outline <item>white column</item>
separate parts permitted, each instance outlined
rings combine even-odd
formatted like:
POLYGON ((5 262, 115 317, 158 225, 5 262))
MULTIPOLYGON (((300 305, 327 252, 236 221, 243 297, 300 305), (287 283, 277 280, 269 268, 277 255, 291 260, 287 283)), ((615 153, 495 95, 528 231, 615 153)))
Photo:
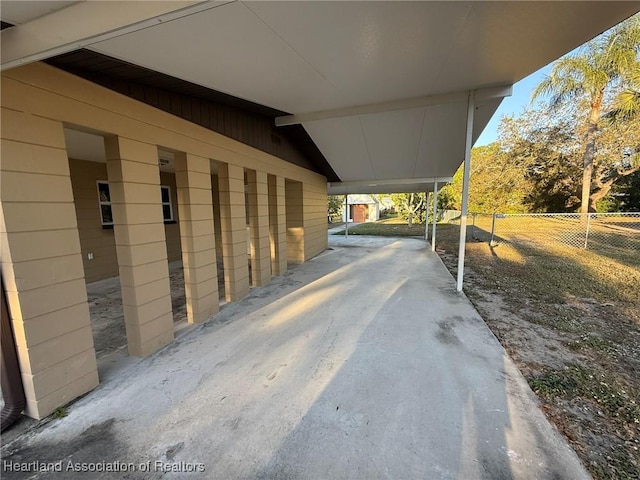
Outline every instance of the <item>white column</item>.
POLYGON ((462 201, 462 208, 460 220, 459 254, 457 276, 457 291, 462 291, 463 285, 464 267, 464 263, 466 240, 466 235, 470 173, 471 163, 471 153, 474 115, 475 105, 474 96, 474 92, 469 92, 467 112, 464 167, 462 201))
POLYGON ((348 237, 348 218, 349 214, 348 203, 348 194, 345 194, 345 236, 348 237))
POLYGON ((437 179, 434 183, 433 200, 433 209, 432 213, 433 217, 432 222, 433 222, 432 227, 431 250, 435 252, 436 248, 436 225, 437 221, 436 217, 437 211, 438 189, 438 183, 437 179))
POLYGON ((429 206, 430 205, 429 200, 430 192, 425 191, 425 211, 426 209, 425 216, 425 240, 428 241, 429 221, 428 222, 429 206))

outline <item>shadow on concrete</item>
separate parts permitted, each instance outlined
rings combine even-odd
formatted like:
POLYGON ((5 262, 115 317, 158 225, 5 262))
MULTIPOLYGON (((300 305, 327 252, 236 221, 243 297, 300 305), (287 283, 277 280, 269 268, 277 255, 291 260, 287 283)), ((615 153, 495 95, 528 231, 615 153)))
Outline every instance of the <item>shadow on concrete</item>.
MULTIPOLYGON (((72 406, 68 416, 24 441, 3 448, 4 460, 34 461, 29 452, 42 452, 45 444, 48 458, 78 459, 80 454, 67 448, 69 439, 81 437, 94 425, 107 425, 121 462, 204 463, 207 472, 201 474, 167 473, 161 478, 302 478, 306 479, 377 478, 492 478, 588 478, 575 455, 544 418, 526 384, 466 297, 456 294, 452 278, 424 241, 412 239, 375 239, 360 237, 332 242, 332 249, 257 290, 240 302, 228 305, 215 317, 151 357, 143 359, 72 406)), ((102 460, 110 447, 102 443, 82 449, 82 459, 102 460)), ((126 478, 160 478, 138 471, 128 473, 126 478)), ((103 473, 91 478, 114 478, 103 473)))

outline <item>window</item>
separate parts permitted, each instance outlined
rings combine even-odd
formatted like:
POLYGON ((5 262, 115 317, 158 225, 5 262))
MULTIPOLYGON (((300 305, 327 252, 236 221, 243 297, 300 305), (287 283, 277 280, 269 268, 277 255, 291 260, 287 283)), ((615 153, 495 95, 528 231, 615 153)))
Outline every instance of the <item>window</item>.
MULTIPOLYGON (((112 206, 111 201, 108 182, 104 181, 97 181, 98 188, 99 206, 100 208, 101 222, 103 226, 113 226, 112 206)), ((174 222, 170 188, 171 187, 162 185, 161 187, 161 197, 163 216, 163 220, 166 222, 174 222)))
POLYGON ((107 226, 113 226, 113 221, 111 201, 108 183, 103 181, 98 181, 97 186, 98 186, 99 204, 101 217, 101 221, 102 225, 107 226))
POLYGON ((171 200, 170 187, 168 186, 161 186, 162 205, 163 213, 163 218, 165 222, 170 222, 174 220, 173 215, 171 200))

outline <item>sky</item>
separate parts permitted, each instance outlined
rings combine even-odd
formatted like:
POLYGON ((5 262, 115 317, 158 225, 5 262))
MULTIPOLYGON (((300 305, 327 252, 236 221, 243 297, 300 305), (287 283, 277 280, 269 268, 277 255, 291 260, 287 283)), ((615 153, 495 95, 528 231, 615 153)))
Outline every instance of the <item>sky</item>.
POLYGON ((513 92, 511 97, 506 97, 503 101, 490 121, 474 145, 479 146, 490 144, 497 139, 498 132, 498 128, 502 116, 510 115, 519 116, 522 112, 524 108, 530 105, 531 95, 535 88, 540 82, 551 70, 551 64, 544 67, 518 82, 513 87, 513 92))

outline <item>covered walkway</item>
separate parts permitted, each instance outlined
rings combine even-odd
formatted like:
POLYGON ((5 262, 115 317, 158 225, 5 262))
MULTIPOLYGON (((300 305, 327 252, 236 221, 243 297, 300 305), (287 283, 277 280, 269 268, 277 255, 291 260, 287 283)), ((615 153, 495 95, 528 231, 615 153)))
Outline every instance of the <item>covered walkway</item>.
MULTIPOLYGON (((283 273, 289 262, 302 263, 326 249, 326 195, 438 191, 465 160, 456 289, 462 291, 471 147, 514 83, 638 11, 637 3, 621 1, 536 2, 509 1, 413 2, 266 2, 205 0, 158 2, 106 2, 67 0, 36 2, 3 0, 0 21, 2 88, 2 189, 0 235, 2 272, 26 398, 25 414, 40 420, 99 384, 85 283, 119 275, 129 355, 147 357, 172 342, 176 334, 167 261, 183 261, 187 319, 192 325, 208 320, 219 311, 218 265, 222 264, 225 300, 234 302, 283 273)), ((371 302, 368 293, 377 287, 358 282, 357 291, 340 284, 338 293, 347 299, 384 308, 385 295, 371 302)), ((388 289, 398 285, 389 268, 388 289)))
MULTIPOLYGON (((575 454, 542 415, 526 383, 466 297, 456 292, 454 280, 424 240, 412 239, 331 236, 329 250, 251 293, 240 302, 227 305, 214 319, 197 327, 150 358, 129 360, 125 374, 112 377, 69 408, 68 415, 14 442, 6 438, 2 453, 5 461, 125 462, 142 463, 167 462, 182 466, 201 464, 205 473, 168 473, 166 478, 392 479, 434 479, 589 478, 575 454)), ((127 478, 160 478, 139 471, 129 472, 127 478)), ((19 478, 5 470, 3 478, 19 478)))

